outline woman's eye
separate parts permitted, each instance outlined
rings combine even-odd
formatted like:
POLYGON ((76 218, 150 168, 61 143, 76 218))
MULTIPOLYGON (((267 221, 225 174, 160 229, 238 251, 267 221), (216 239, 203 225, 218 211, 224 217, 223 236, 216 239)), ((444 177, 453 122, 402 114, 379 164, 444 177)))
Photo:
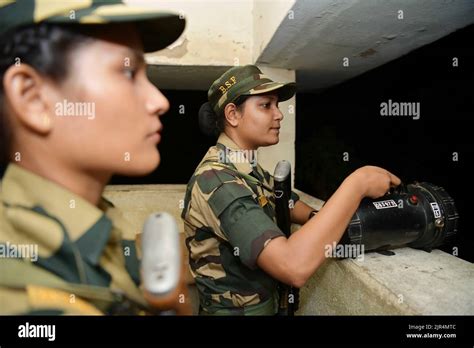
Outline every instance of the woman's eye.
POLYGON ((127 78, 132 80, 134 79, 136 74, 136 70, 134 69, 129 68, 124 70, 124 74, 128 77, 127 78))
POLYGON ((266 104, 262 104, 262 105, 264 108, 268 108, 270 105, 270 103, 264 103, 266 104))

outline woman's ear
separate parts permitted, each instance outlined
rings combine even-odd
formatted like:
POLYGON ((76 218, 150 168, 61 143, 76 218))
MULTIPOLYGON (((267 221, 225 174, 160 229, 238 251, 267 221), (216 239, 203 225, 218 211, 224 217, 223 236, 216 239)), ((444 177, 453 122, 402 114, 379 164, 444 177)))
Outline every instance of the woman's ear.
POLYGON ((7 69, 4 75, 3 82, 6 102, 14 117, 24 126, 35 132, 42 134, 46 134, 50 132, 53 126, 54 114, 47 101, 47 84, 45 80, 37 71, 27 64, 21 64, 19 65, 13 65, 7 69))
POLYGON ((237 127, 239 123, 241 116, 237 109, 237 107, 234 103, 230 103, 225 106, 224 110, 224 114, 227 121, 232 127, 237 127))

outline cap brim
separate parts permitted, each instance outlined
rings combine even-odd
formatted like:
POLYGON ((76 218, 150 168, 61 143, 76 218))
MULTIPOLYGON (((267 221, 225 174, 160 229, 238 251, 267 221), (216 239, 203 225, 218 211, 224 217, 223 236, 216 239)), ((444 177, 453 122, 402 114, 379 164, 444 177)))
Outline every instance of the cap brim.
POLYGON ((73 23, 86 24, 98 24, 103 25, 111 23, 136 23, 140 34, 142 38, 145 52, 153 52, 165 48, 174 42, 184 31, 186 20, 178 14, 168 11, 161 11, 153 9, 143 8, 121 4, 102 5, 93 6, 85 9, 76 10, 72 19, 69 13, 64 15, 48 18, 46 22, 62 23, 69 24, 73 23))
POLYGON ((278 101, 280 102, 285 101, 291 98, 295 95, 296 91, 296 83, 292 82, 288 83, 269 82, 258 86, 254 88, 250 91, 241 95, 254 95, 265 94, 271 92, 276 92, 278 95, 278 101))

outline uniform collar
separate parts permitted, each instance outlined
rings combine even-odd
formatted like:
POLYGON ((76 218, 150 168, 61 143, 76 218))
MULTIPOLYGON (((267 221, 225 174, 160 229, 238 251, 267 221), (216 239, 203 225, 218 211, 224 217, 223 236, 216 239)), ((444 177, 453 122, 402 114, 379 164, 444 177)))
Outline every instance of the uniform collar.
MULTIPOLYGON (((229 137, 225 133, 221 133, 217 141, 217 144, 220 144, 226 149, 227 161, 232 163, 236 167, 237 171, 241 172, 245 174, 250 174, 256 170, 258 164, 256 164, 255 168, 249 160, 240 161, 235 159, 242 159, 242 156, 240 154, 236 156, 232 156, 232 153, 237 154, 242 151, 236 143, 229 137)), ((255 161, 258 157, 254 157, 255 161)), ((253 153, 256 154, 256 151, 253 153)))
POLYGON ((50 216, 58 219, 67 231, 69 240, 76 243, 79 247, 82 256, 91 262, 97 264, 105 246, 110 239, 117 240, 121 239, 119 230, 112 228, 112 223, 105 213, 114 206, 102 197, 98 208, 81 197, 74 194, 57 184, 33 173, 11 162, 8 167, 2 181, 2 199, 5 204, 11 206, 20 206, 26 208, 45 211, 50 216), (94 239, 94 243, 83 243, 94 239), (88 247, 81 248, 81 244, 88 247))

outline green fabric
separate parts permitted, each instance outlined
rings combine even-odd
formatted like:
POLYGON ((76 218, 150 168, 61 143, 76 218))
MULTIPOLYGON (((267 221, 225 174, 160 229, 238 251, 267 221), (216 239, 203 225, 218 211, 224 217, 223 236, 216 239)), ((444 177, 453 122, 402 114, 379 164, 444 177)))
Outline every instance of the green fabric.
POLYGON ((189 251, 189 264, 197 286, 202 313, 208 315, 271 315, 276 314, 278 300, 277 283, 273 278, 258 267, 257 260, 266 242, 274 238, 284 236, 276 224, 275 219, 273 191, 273 177, 258 165, 253 167, 248 164, 230 162, 223 165, 218 160, 219 151, 225 150, 225 146, 233 146, 229 139, 222 135, 216 146, 211 147, 191 178, 186 191, 185 204, 182 214, 186 237, 186 245, 189 251), (259 203, 259 198, 264 195, 267 201, 262 207, 259 203))
POLYGON ((216 187, 220 186, 221 183, 230 181, 234 180, 234 176, 225 171, 219 170, 210 169, 200 174, 197 178, 197 182, 200 188, 204 194, 208 194, 212 192, 216 187))
POLYGON ((93 303, 99 310, 104 311, 114 302, 119 298, 107 288, 69 283, 49 272, 28 262, 17 259, 3 259, 0 263, 0 286, 12 288, 26 289, 27 285, 37 285, 64 291, 70 293, 72 293, 93 303))
POLYGON ((140 282, 140 261, 138 257, 135 240, 121 240, 122 246, 124 252, 126 269, 137 286, 139 286, 140 282))
MULTIPOLYGON (((132 232, 132 227, 122 218, 119 211, 103 200, 99 201, 99 206, 93 205, 59 185, 10 162, 0 186, 0 244, 3 249, 25 247, 25 252, 0 259, 0 267, 9 264, 8 259, 31 261, 35 272, 41 272, 51 279, 60 279, 61 283, 67 284, 70 293, 83 293, 85 298, 97 295, 96 288, 100 293, 120 291, 127 299, 145 306, 146 302, 137 284, 139 274, 135 248, 130 247, 130 256, 126 256, 122 247, 124 232, 132 232)), ((14 291, 0 285, 0 292, 4 292, 0 307, 0 314, 14 314, 20 307, 26 312, 30 305, 21 288, 14 291)), ((17 270, 26 285, 30 284, 29 274, 17 270)), ((4 277, 5 272, 0 272, 0 280, 4 277)))
MULTIPOLYGON (((240 315, 251 316, 271 316, 276 314, 276 303, 274 297, 268 300, 259 304, 245 307, 241 313, 240 311, 240 315)), ((201 309, 199 313, 200 315, 207 316, 213 315, 214 316, 222 316, 237 315, 234 311, 226 309, 220 309, 211 314, 201 309)))
POLYGON ((10 32, 21 26, 36 24, 43 22, 48 22, 62 24, 89 24, 104 25, 111 23, 136 23, 142 40, 145 52, 152 52, 165 48, 176 40, 181 34, 185 27, 185 19, 180 15, 167 10, 145 7, 140 8, 130 7, 119 0, 96 0, 90 3, 86 1, 74 1, 64 0, 60 1, 42 0, 1 0, 0 5, 0 35, 10 32))
POLYGON ((225 210, 235 201, 241 198, 252 196, 252 192, 247 188, 239 183, 233 182, 229 182, 218 186, 214 191, 208 201, 209 205, 216 216, 220 218, 221 214, 225 210))
POLYGON ((110 237, 112 225, 111 221, 103 214, 98 221, 75 242, 71 241, 65 228, 59 219, 49 214, 41 207, 34 207, 32 210, 53 220, 59 224, 63 232, 63 242, 58 250, 57 250, 50 256, 46 258, 42 257, 38 257, 37 264, 42 267, 56 274, 65 280, 72 283, 80 283, 99 286, 109 286, 111 281, 111 277, 99 263, 100 258, 110 237))
POLYGON ((257 66, 251 65, 234 67, 228 70, 222 75, 214 81, 208 91, 208 99, 215 113, 219 115, 222 114, 224 109, 227 104, 235 101, 239 96, 248 95, 255 95, 267 93, 273 91, 279 95, 279 101, 284 101, 290 99, 296 92, 296 83, 283 83, 275 82, 263 74, 257 66))
POLYGON ((265 214, 262 208, 251 198, 246 197, 235 201, 225 209, 225 211, 219 216, 222 230, 229 239, 230 244, 239 251, 239 256, 243 264, 252 269, 257 269, 257 259, 265 244, 269 240, 278 237, 284 236, 284 235, 273 220, 269 216, 265 214))

